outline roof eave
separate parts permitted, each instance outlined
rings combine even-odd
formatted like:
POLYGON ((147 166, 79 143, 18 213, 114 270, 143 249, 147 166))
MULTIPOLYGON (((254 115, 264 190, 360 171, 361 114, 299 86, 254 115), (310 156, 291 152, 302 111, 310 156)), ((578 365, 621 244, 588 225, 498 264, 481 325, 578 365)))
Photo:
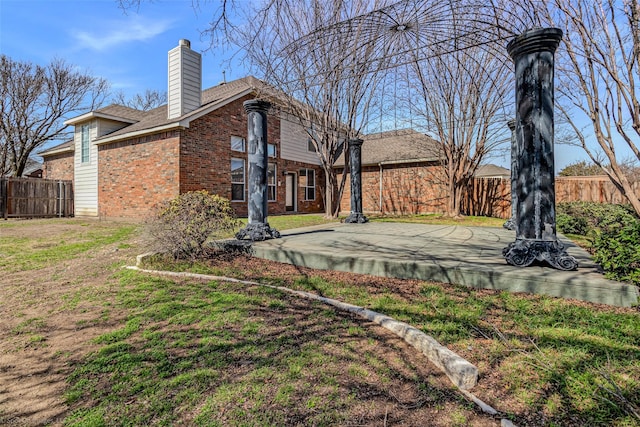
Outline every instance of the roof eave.
POLYGON ((185 124, 185 121, 179 121, 147 129, 143 129, 138 131, 129 132, 115 136, 101 138, 96 140, 96 145, 103 145, 119 141, 129 139, 154 133, 177 129, 181 129, 188 128, 188 123, 185 124))
POLYGON ((73 125, 95 118, 99 118, 127 123, 132 124, 138 122, 138 120, 130 119, 103 113, 94 111, 92 111, 79 116, 68 120, 63 123, 66 125, 73 125))
POLYGON ((58 149, 50 150, 45 150, 41 151, 36 154, 42 157, 50 156, 70 152, 74 152, 74 147, 69 146, 71 147, 66 147, 58 149))

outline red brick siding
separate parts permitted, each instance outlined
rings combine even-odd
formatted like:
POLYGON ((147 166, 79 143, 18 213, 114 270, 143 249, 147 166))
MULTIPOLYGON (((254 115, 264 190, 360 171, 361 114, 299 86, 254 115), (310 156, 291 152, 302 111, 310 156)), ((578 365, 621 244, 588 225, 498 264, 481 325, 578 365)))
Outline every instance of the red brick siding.
MULTIPOLYGON (((98 177, 98 193, 99 215, 106 217, 146 217, 158 202, 170 199, 182 193, 203 189, 229 199, 231 195, 231 157, 245 159, 245 174, 248 170, 247 153, 231 151, 231 135, 247 137, 247 118, 242 103, 251 97, 244 97, 191 122, 189 128, 179 131, 160 133, 99 146, 98 177)), ((276 201, 268 204, 269 215, 285 213, 285 196, 286 189, 283 174, 283 170, 296 171, 304 167, 316 170, 316 200, 304 201, 304 193, 298 188, 298 213, 324 212, 322 185, 325 179, 321 168, 278 158, 269 160, 276 163, 276 201)), ((268 115, 268 143, 276 145, 278 156, 280 152, 280 121, 277 116, 268 115)), ((247 201, 231 203, 238 216, 247 216, 247 201)))
POLYGON ((69 180, 73 181, 74 177, 74 152, 67 152, 69 153, 64 153, 48 156, 44 158, 43 169, 43 178, 61 180, 69 180))
POLYGON ((176 197, 179 193, 179 151, 180 131, 170 131, 122 141, 98 147, 98 193, 99 215, 105 217, 130 217, 143 218, 149 214, 157 203, 176 197))
MULTIPOLYGON (((245 159, 245 177, 248 173, 247 153, 231 151, 231 136, 240 136, 246 139, 247 131, 247 116, 242 103, 252 97, 248 96, 237 100, 209 114, 191 122, 190 127, 184 131, 180 146, 180 193, 203 189, 226 198, 231 199, 231 158, 245 159)), ((268 204, 269 214, 281 214, 285 212, 285 185, 283 175, 284 170, 296 171, 303 167, 309 167, 316 170, 316 183, 324 182, 324 176, 320 167, 313 167, 302 163, 289 161, 278 158, 269 158, 269 163, 276 163, 276 201, 268 204)), ((323 211, 322 195, 317 184, 315 201, 303 201, 303 192, 298 189, 298 212, 307 213, 323 211)), ((268 144, 276 144, 276 154, 280 155, 280 118, 270 114, 267 119, 268 144)), ((247 201, 239 201, 231 203, 238 216, 247 216, 247 201)))

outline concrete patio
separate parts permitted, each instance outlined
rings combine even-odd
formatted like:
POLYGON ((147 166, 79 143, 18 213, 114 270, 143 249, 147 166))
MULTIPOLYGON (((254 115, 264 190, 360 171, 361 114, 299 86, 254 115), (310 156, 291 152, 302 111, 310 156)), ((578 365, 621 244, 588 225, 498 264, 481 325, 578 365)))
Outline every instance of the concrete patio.
POLYGON ((363 224, 346 224, 338 223, 283 231, 281 238, 254 243, 252 248, 254 256, 304 267, 335 270, 389 277, 418 279, 464 285, 473 287, 542 294, 626 307, 637 304, 639 293, 637 287, 605 279, 591 259, 588 253, 559 235, 569 254, 575 257, 579 263, 578 271, 560 271, 544 265, 521 268, 508 265, 502 255, 502 249, 515 239, 515 232, 500 228, 451 226, 382 222, 363 224))

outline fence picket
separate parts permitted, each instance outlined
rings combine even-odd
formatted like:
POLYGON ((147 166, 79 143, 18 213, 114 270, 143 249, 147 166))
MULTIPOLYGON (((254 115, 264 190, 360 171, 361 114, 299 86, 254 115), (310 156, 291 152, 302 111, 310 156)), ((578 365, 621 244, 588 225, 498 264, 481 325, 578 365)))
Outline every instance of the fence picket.
POLYGON ((73 216, 73 187, 71 181, 52 180, 32 178, 0 178, 0 214, 4 219, 11 218, 54 217, 64 217, 73 216))

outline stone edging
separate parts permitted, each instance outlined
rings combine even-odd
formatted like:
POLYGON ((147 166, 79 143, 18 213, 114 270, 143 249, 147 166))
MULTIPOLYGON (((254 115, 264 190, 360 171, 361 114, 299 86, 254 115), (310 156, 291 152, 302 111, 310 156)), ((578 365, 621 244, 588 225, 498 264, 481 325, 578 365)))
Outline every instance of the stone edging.
MULTIPOLYGON (((317 301, 360 316, 379 325, 392 332, 420 351, 435 365, 446 374, 451 381, 462 393, 467 398, 476 404, 482 411, 491 415, 497 415, 498 411, 475 396, 469 390, 477 384, 478 370, 474 365, 439 343, 433 338, 406 323, 395 320, 390 317, 377 312, 329 298, 319 296, 308 292, 295 290, 284 287, 270 285, 227 277, 185 272, 178 272, 151 270, 140 268, 143 259, 151 254, 143 254, 138 256, 138 266, 128 266, 124 268, 156 275, 183 278, 191 278, 210 281, 214 280, 260 286, 275 289, 305 298, 317 301)), ((501 426, 514 426, 508 419, 501 419, 501 426)))

